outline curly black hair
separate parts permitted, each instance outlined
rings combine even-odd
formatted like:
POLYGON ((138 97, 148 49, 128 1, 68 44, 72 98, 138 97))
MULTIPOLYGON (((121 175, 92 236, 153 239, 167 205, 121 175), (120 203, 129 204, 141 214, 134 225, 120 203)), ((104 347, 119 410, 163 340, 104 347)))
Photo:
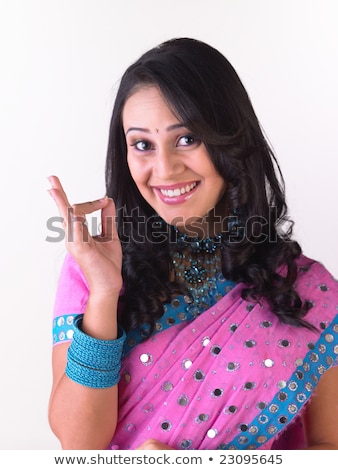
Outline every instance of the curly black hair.
POLYGON ((242 298, 259 301, 264 297, 282 323, 312 328, 304 318, 311 304, 300 298, 295 288, 297 273, 296 259, 301 255, 301 247, 292 237, 293 222, 289 219, 286 201, 284 180, 274 153, 266 138, 255 113, 249 97, 234 68, 220 52, 203 42, 188 38, 177 38, 165 42, 147 52, 128 68, 122 77, 115 101, 110 127, 106 166, 106 194, 115 200, 118 217, 118 230, 123 249, 123 273, 124 285, 123 310, 120 320, 127 330, 147 322, 153 329, 155 321, 163 315, 163 304, 179 291, 179 286, 169 280, 170 251, 170 237, 161 235, 156 223, 154 210, 142 197, 130 174, 127 162, 127 148, 122 122, 122 114, 126 100, 141 87, 156 86, 177 118, 204 143, 215 167, 226 183, 226 192, 220 203, 229 214, 238 213, 238 223, 241 227, 236 236, 230 234, 222 240, 222 272, 227 279, 243 283, 242 298))

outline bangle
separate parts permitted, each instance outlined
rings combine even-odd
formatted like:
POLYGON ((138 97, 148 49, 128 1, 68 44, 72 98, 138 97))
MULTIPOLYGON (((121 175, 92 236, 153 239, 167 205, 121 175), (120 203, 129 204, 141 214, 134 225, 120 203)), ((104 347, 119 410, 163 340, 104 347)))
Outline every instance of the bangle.
POLYGON ((116 385, 119 381, 120 376, 121 360, 126 335, 123 329, 119 326, 119 337, 114 340, 103 340, 94 338, 84 333, 81 329, 83 314, 75 316, 74 325, 74 333, 71 345, 68 350, 67 358, 66 375, 74 381, 82 385, 93 388, 107 388, 116 385))

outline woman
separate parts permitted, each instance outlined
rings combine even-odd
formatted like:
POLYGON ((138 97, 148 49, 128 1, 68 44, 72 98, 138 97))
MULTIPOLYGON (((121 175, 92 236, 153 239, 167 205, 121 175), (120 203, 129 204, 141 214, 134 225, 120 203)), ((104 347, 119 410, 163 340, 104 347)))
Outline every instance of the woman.
POLYGON ((292 240, 292 224, 288 220, 282 179, 277 162, 263 135, 248 96, 232 66, 218 51, 199 41, 181 38, 169 41, 149 51, 127 69, 121 80, 112 115, 106 167, 106 197, 93 202, 71 205, 57 177, 50 177, 51 192, 65 221, 68 254, 61 273, 54 312, 53 387, 50 402, 50 424, 64 449, 268 449, 289 448, 338 449, 336 388, 338 384, 337 358, 338 350, 337 283, 322 265, 304 256, 298 243, 292 240), (86 214, 102 210, 102 235, 91 238, 85 224, 86 214))

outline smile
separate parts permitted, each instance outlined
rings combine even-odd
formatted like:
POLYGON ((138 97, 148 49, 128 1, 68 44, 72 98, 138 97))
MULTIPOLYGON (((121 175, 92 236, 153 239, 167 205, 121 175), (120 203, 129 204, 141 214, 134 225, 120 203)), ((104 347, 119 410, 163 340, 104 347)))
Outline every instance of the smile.
POLYGON ((191 183, 182 184, 182 186, 174 185, 170 187, 160 187, 154 188, 159 197, 164 204, 174 205, 181 204, 189 200, 193 195, 197 189, 199 185, 199 180, 191 183))
POLYGON ((163 195, 167 197, 175 197, 180 196, 184 194, 188 193, 194 189, 197 185, 197 181, 193 183, 180 188, 172 189, 160 189, 160 190, 162 194, 163 195))

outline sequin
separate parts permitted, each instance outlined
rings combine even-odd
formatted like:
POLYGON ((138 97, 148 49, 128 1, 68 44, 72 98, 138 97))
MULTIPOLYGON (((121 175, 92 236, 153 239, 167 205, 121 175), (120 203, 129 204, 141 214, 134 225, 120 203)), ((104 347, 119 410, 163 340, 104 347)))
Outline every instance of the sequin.
POLYGON ((202 423, 207 421, 209 418, 209 416, 207 414, 203 413, 201 413, 196 419, 195 421, 198 423, 202 423))
POLYGON ((263 361, 263 365, 268 368, 269 368, 273 367, 274 363, 275 362, 271 359, 267 359, 263 361))
POLYGON ((74 330, 68 330, 66 333, 67 340, 68 339, 72 339, 74 334, 74 330))
POLYGON ((324 344, 320 344, 318 348, 319 352, 323 354, 325 354, 326 350, 326 346, 324 344))
POLYGON ((277 385, 279 389, 282 389, 286 387, 286 381, 284 380, 280 380, 282 381, 279 381, 277 385))
POLYGON ((240 365, 239 363, 231 362, 229 362, 226 368, 227 371, 231 372, 236 370, 239 369, 240 365))
MULTIPOLYGON (((320 365, 317 369, 319 374, 321 375, 325 373, 324 372, 326 371, 326 369, 324 365, 320 365)), ((318 380, 317 378, 317 382, 314 383, 317 383, 318 381, 318 380)))
POLYGON ((178 308, 180 305, 180 300, 177 298, 176 298, 172 300, 171 304, 173 308, 178 308))
POLYGON ((204 376, 204 372, 200 370, 196 370, 194 374, 194 380, 198 381, 198 382, 203 380, 205 375, 204 376))
POLYGON ((233 414, 236 413, 237 409, 237 407, 233 405, 229 406, 228 409, 229 413, 233 414))
POLYGON ((261 410, 264 410, 266 408, 267 404, 264 402, 260 402, 257 404, 257 408, 261 410))
POLYGON ((187 316, 185 312, 180 312, 178 315, 179 320, 184 321, 187 319, 187 316))
POLYGON ((218 433, 216 429, 214 428, 210 429, 207 432, 207 436, 212 439, 215 438, 218 433))
POLYGON ((231 332, 235 332, 238 327, 238 325, 237 324, 234 324, 230 325, 230 330, 231 332))
POLYGON ((221 347, 217 345, 216 345, 212 347, 210 351, 210 352, 212 356, 217 356, 221 351, 221 347))
POLYGON ((301 371, 296 371, 296 376, 299 380, 303 380, 304 378, 304 373, 301 371))
POLYGON ((141 361, 143 365, 147 366, 153 363, 153 358, 151 354, 143 353, 140 357, 140 361, 141 361))
POLYGON ((282 401, 286 401, 288 397, 288 394, 285 392, 279 392, 277 396, 278 400, 284 402, 282 401))
POLYGON ((269 420, 267 415, 262 414, 262 416, 261 414, 258 418, 258 421, 262 424, 266 424, 268 421, 269 420))
POLYGON ((334 338, 332 334, 326 334, 325 336, 325 340, 329 343, 333 342, 334 340, 334 338))
POLYGON ((217 398, 223 395, 224 391, 222 389, 218 388, 215 388, 217 389, 213 390, 212 394, 211 392, 212 397, 217 398))
POLYGON ((309 349, 313 350, 315 347, 316 346, 312 343, 308 343, 308 345, 307 345, 309 349))
POLYGON ((295 362, 296 367, 297 366, 299 366, 303 365, 303 359, 301 358, 297 358, 295 362))
POLYGON ((295 381, 291 381, 288 386, 289 390, 293 391, 297 390, 298 386, 298 385, 295 381))
POLYGON ((247 444, 248 440, 249 439, 245 436, 240 436, 238 439, 239 444, 243 445, 247 444))
POLYGON ((169 421, 165 421, 161 423, 161 428, 165 431, 169 431, 172 427, 172 423, 169 421))
POLYGON ((289 419, 285 416, 283 415, 279 417, 278 420, 281 424, 286 424, 288 420, 289 419))
POLYGON ((268 426, 267 431, 270 435, 271 433, 271 435, 276 433, 278 429, 276 426, 272 425, 270 426, 268 426))
POLYGON ((250 426, 249 431, 249 433, 253 435, 257 433, 258 431, 258 427, 256 426, 250 426))
POLYGON ((290 342, 288 340, 284 339, 282 341, 281 339, 278 343, 279 346, 282 347, 288 347, 290 346, 290 342))
POLYGON ((244 345, 246 346, 244 347, 250 348, 254 347, 256 345, 256 341, 252 340, 248 340, 246 341, 245 341, 244 345))
POLYGON ((163 383, 161 388, 163 389, 161 390, 168 392, 172 390, 173 389, 173 385, 172 383, 168 381, 168 382, 163 383))
POLYGON ((253 382, 246 382, 243 387, 246 390, 250 390, 254 388, 255 387, 255 383, 253 382))
POLYGON ((257 442, 261 444, 265 443, 267 439, 267 437, 263 435, 261 435, 257 437, 257 442))
POLYGON ((306 401, 306 395, 303 393, 298 393, 296 397, 298 402, 302 403, 306 401))
POLYGON ((186 440, 186 439, 182 441, 181 442, 179 447, 182 449, 187 449, 191 447, 192 443, 192 441, 190 440, 186 440))
POLYGON ((189 359, 185 359, 184 361, 183 359, 182 365, 183 369, 187 370, 191 367, 192 363, 193 362, 189 359))
POLYGON ((295 404, 292 404, 288 405, 288 410, 291 414, 295 414, 298 410, 298 408, 295 404))
POLYGON ((240 423, 239 428, 242 432, 246 432, 248 429, 248 425, 246 424, 241 424, 240 423))
POLYGON ((210 338, 208 337, 204 337, 202 340, 202 344, 204 347, 208 345, 210 342, 210 338))
POLYGON ((154 407, 153 404, 149 403, 147 403, 142 407, 142 411, 147 414, 152 413, 154 411, 154 407))
POLYGON ((269 410, 271 413, 275 413, 278 412, 279 408, 280 407, 276 404, 273 404, 269 406, 269 410))
POLYGON ((135 424, 131 423, 128 423, 125 427, 126 431, 129 433, 134 432, 136 431, 136 427, 135 424))
POLYGON ((305 388, 307 391, 311 391, 313 388, 312 384, 310 382, 306 382, 305 384, 305 388))
POLYGON ((178 402, 179 406, 187 406, 189 402, 189 399, 187 395, 183 394, 178 398, 178 402))
POLYGON ((311 353, 310 357, 310 361, 313 362, 318 362, 319 357, 318 354, 313 352, 314 353, 311 353))
POLYGON ((272 323, 269 321, 265 321, 261 322, 260 326, 263 328, 268 328, 272 326, 272 323))

